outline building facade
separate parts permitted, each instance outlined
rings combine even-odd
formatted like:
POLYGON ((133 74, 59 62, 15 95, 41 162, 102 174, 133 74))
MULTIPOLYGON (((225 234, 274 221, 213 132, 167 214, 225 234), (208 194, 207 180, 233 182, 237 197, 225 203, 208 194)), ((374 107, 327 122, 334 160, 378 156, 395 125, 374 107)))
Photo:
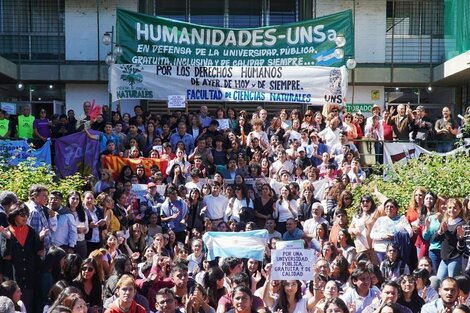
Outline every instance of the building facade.
MULTIPOLYGON (((468 105, 468 83, 470 76, 470 54, 466 53, 466 46, 458 46, 458 39, 447 37, 449 28, 458 29, 462 27, 455 15, 469 8, 463 0, 283 0, 177 0, 173 1, 159 0, 45 0, 37 1, 15 0, 0 0, 0 102, 10 104, 33 103, 33 114, 40 107, 48 107, 57 114, 71 108, 80 113, 83 101, 93 101, 98 104, 109 103, 108 86, 108 67, 104 61, 111 48, 102 43, 103 33, 112 31, 116 20, 116 8, 120 8, 204 25, 233 28, 256 27, 289 23, 313 18, 350 9, 353 14, 355 39, 355 58, 358 65, 350 74, 349 102, 352 110, 365 110, 376 102, 384 107, 388 104, 409 102, 413 105, 426 105, 432 114, 438 115, 443 105, 450 105, 455 113, 461 113, 468 105), (448 8, 449 2, 460 3, 461 7, 448 8), (17 88, 20 81, 24 88, 17 88)), ((120 101, 121 112, 131 111, 137 101, 120 101)), ((157 112, 165 104, 145 101, 141 104, 157 112)))

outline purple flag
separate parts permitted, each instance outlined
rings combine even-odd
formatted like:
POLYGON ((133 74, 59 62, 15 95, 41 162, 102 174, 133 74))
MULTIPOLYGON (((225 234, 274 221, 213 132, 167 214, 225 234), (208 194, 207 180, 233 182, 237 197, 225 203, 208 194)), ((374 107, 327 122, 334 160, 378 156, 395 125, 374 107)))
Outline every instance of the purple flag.
MULTIPOLYGON (((55 160, 57 172, 62 178, 79 172, 83 175, 88 175, 93 174, 94 176, 98 176, 97 169, 97 165, 99 157, 99 141, 90 139, 87 136, 83 131, 56 139, 55 146, 55 160)), ((90 129, 90 134, 99 134, 99 132, 90 129)))

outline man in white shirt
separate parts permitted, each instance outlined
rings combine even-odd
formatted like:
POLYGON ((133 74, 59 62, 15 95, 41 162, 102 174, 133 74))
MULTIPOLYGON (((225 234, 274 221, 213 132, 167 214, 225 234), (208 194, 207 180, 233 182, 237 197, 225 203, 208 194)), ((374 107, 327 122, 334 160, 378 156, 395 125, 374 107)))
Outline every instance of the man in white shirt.
POLYGON ((324 218, 322 216, 324 212, 324 208, 320 202, 316 202, 312 204, 312 218, 306 220, 303 225, 304 232, 310 236, 311 238, 315 237, 317 224, 318 225, 323 223, 328 226, 328 221, 324 218))
POLYGON ((227 198, 220 194, 221 186, 219 182, 213 182, 212 187, 212 193, 204 198, 205 206, 202 208, 201 213, 212 221, 213 227, 215 230, 219 223, 223 221, 227 221, 227 216, 225 216, 225 211, 228 204, 227 198))

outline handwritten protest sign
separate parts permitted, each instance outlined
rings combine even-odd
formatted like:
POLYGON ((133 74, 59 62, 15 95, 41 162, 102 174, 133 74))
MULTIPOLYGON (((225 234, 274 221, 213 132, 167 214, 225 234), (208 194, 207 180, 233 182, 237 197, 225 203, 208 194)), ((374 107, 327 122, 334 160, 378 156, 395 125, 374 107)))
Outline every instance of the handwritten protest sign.
POLYGON ((186 106, 186 96, 184 95, 169 95, 168 98, 168 108, 185 108, 186 106))
POLYGON ((278 250, 271 250, 272 262, 272 280, 313 280, 314 276, 313 264, 315 259, 314 250, 288 249, 278 250))

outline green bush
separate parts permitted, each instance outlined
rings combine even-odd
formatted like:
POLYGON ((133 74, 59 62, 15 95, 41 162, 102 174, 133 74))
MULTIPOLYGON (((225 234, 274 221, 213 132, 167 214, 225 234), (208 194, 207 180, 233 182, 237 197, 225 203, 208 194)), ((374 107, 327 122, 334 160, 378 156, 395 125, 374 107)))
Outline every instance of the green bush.
POLYGON ((76 174, 63 179, 59 179, 51 168, 45 165, 41 166, 36 166, 34 158, 29 158, 28 160, 20 163, 16 166, 9 165, 5 160, 0 162, 0 190, 8 190, 14 192, 21 201, 28 201, 28 191, 31 185, 36 184, 42 184, 48 187, 50 191, 55 190, 59 190, 65 195, 74 190, 81 191, 85 183, 80 174, 76 174))
POLYGON ((400 213, 405 213, 408 207, 413 191, 419 186, 431 191, 438 195, 443 196, 463 198, 470 195, 470 156, 466 154, 459 154, 454 156, 442 157, 430 155, 423 155, 418 159, 412 159, 408 164, 404 163, 395 163, 389 168, 382 167, 382 170, 389 174, 384 176, 379 174, 371 175, 362 186, 357 187, 353 191, 355 202, 353 207, 357 207, 361 194, 372 194, 375 187, 387 197, 396 199, 400 206, 400 213))

